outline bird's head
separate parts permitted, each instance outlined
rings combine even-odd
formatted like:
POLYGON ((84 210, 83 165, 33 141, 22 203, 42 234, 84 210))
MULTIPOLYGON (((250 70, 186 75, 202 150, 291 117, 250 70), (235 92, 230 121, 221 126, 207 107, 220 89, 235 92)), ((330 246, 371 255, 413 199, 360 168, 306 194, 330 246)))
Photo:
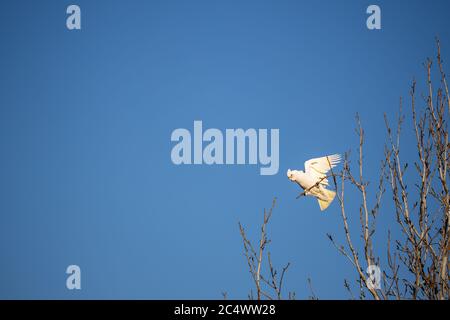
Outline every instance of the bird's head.
POLYGON ((288 179, 292 181, 295 181, 296 171, 297 170, 292 170, 288 169, 287 174, 288 179))
POLYGON ((304 175, 304 172, 301 170, 292 170, 288 169, 287 173, 287 177, 292 181, 297 181, 297 179, 303 175, 304 175))

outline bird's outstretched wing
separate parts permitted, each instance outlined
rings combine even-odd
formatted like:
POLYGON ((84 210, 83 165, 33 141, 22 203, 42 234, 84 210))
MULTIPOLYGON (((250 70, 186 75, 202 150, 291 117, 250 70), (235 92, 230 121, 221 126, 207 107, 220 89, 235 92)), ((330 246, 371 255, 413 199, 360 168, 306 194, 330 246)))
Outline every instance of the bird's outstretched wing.
POLYGON ((316 181, 320 181, 320 184, 328 186, 328 180, 325 178, 327 173, 330 169, 335 167, 341 160, 341 156, 338 154, 334 154, 332 155, 326 156, 319 158, 315 158, 308 160, 304 163, 305 169, 305 173, 313 177, 316 181))

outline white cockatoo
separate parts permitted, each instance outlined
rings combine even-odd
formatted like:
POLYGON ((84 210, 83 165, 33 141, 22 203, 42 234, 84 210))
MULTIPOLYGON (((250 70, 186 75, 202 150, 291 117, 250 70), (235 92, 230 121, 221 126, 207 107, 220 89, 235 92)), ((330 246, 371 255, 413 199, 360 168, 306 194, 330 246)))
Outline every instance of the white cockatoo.
POLYGON ((333 155, 326 156, 319 158, 314 158, 309 160, 304 163, 305 171, 288 169, 287 174, 289 180, 295 182, 305 190, 303 195, 310 195, 317 198, 321 211, 326 209, 334 199, 336 194, 334 191, 326 189, 326 186, 328 186, 327 173, 329 171, 337 165, 341 161, 341 157, 338 153, 333 155))

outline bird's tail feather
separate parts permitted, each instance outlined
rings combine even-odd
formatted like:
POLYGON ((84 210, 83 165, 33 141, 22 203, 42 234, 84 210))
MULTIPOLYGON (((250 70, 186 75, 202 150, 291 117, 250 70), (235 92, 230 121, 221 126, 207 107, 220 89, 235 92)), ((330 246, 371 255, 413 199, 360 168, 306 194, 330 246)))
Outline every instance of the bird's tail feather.
POLYGON ((323 211, 328 208, 328 207, 334 199, 337 193, 331 190, 324 189, 324 199, 318 198, 318 201, 321 211, 323 211))

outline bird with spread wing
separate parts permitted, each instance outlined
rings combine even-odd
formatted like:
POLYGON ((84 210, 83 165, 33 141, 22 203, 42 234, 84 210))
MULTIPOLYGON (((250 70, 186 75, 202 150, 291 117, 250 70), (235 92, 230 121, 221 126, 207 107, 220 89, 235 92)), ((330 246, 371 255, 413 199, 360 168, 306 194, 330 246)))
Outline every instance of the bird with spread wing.
POLYGON ((299 170, 292 170, 288 169, 287 174, 288 177, 292 182, 296 182, 299 186, 305 190, 304 193, 305 196, 314 196, 318 201, 321 211, 326 210, 334 199, 336 194, 334 191, 326 189, 329 184, 327 178, 327 173, 341 161, 341 157, 338 153, 333 155, 326 156, 319 158, 314 158, 309 160, 304 163, 305 171, 299 170))

